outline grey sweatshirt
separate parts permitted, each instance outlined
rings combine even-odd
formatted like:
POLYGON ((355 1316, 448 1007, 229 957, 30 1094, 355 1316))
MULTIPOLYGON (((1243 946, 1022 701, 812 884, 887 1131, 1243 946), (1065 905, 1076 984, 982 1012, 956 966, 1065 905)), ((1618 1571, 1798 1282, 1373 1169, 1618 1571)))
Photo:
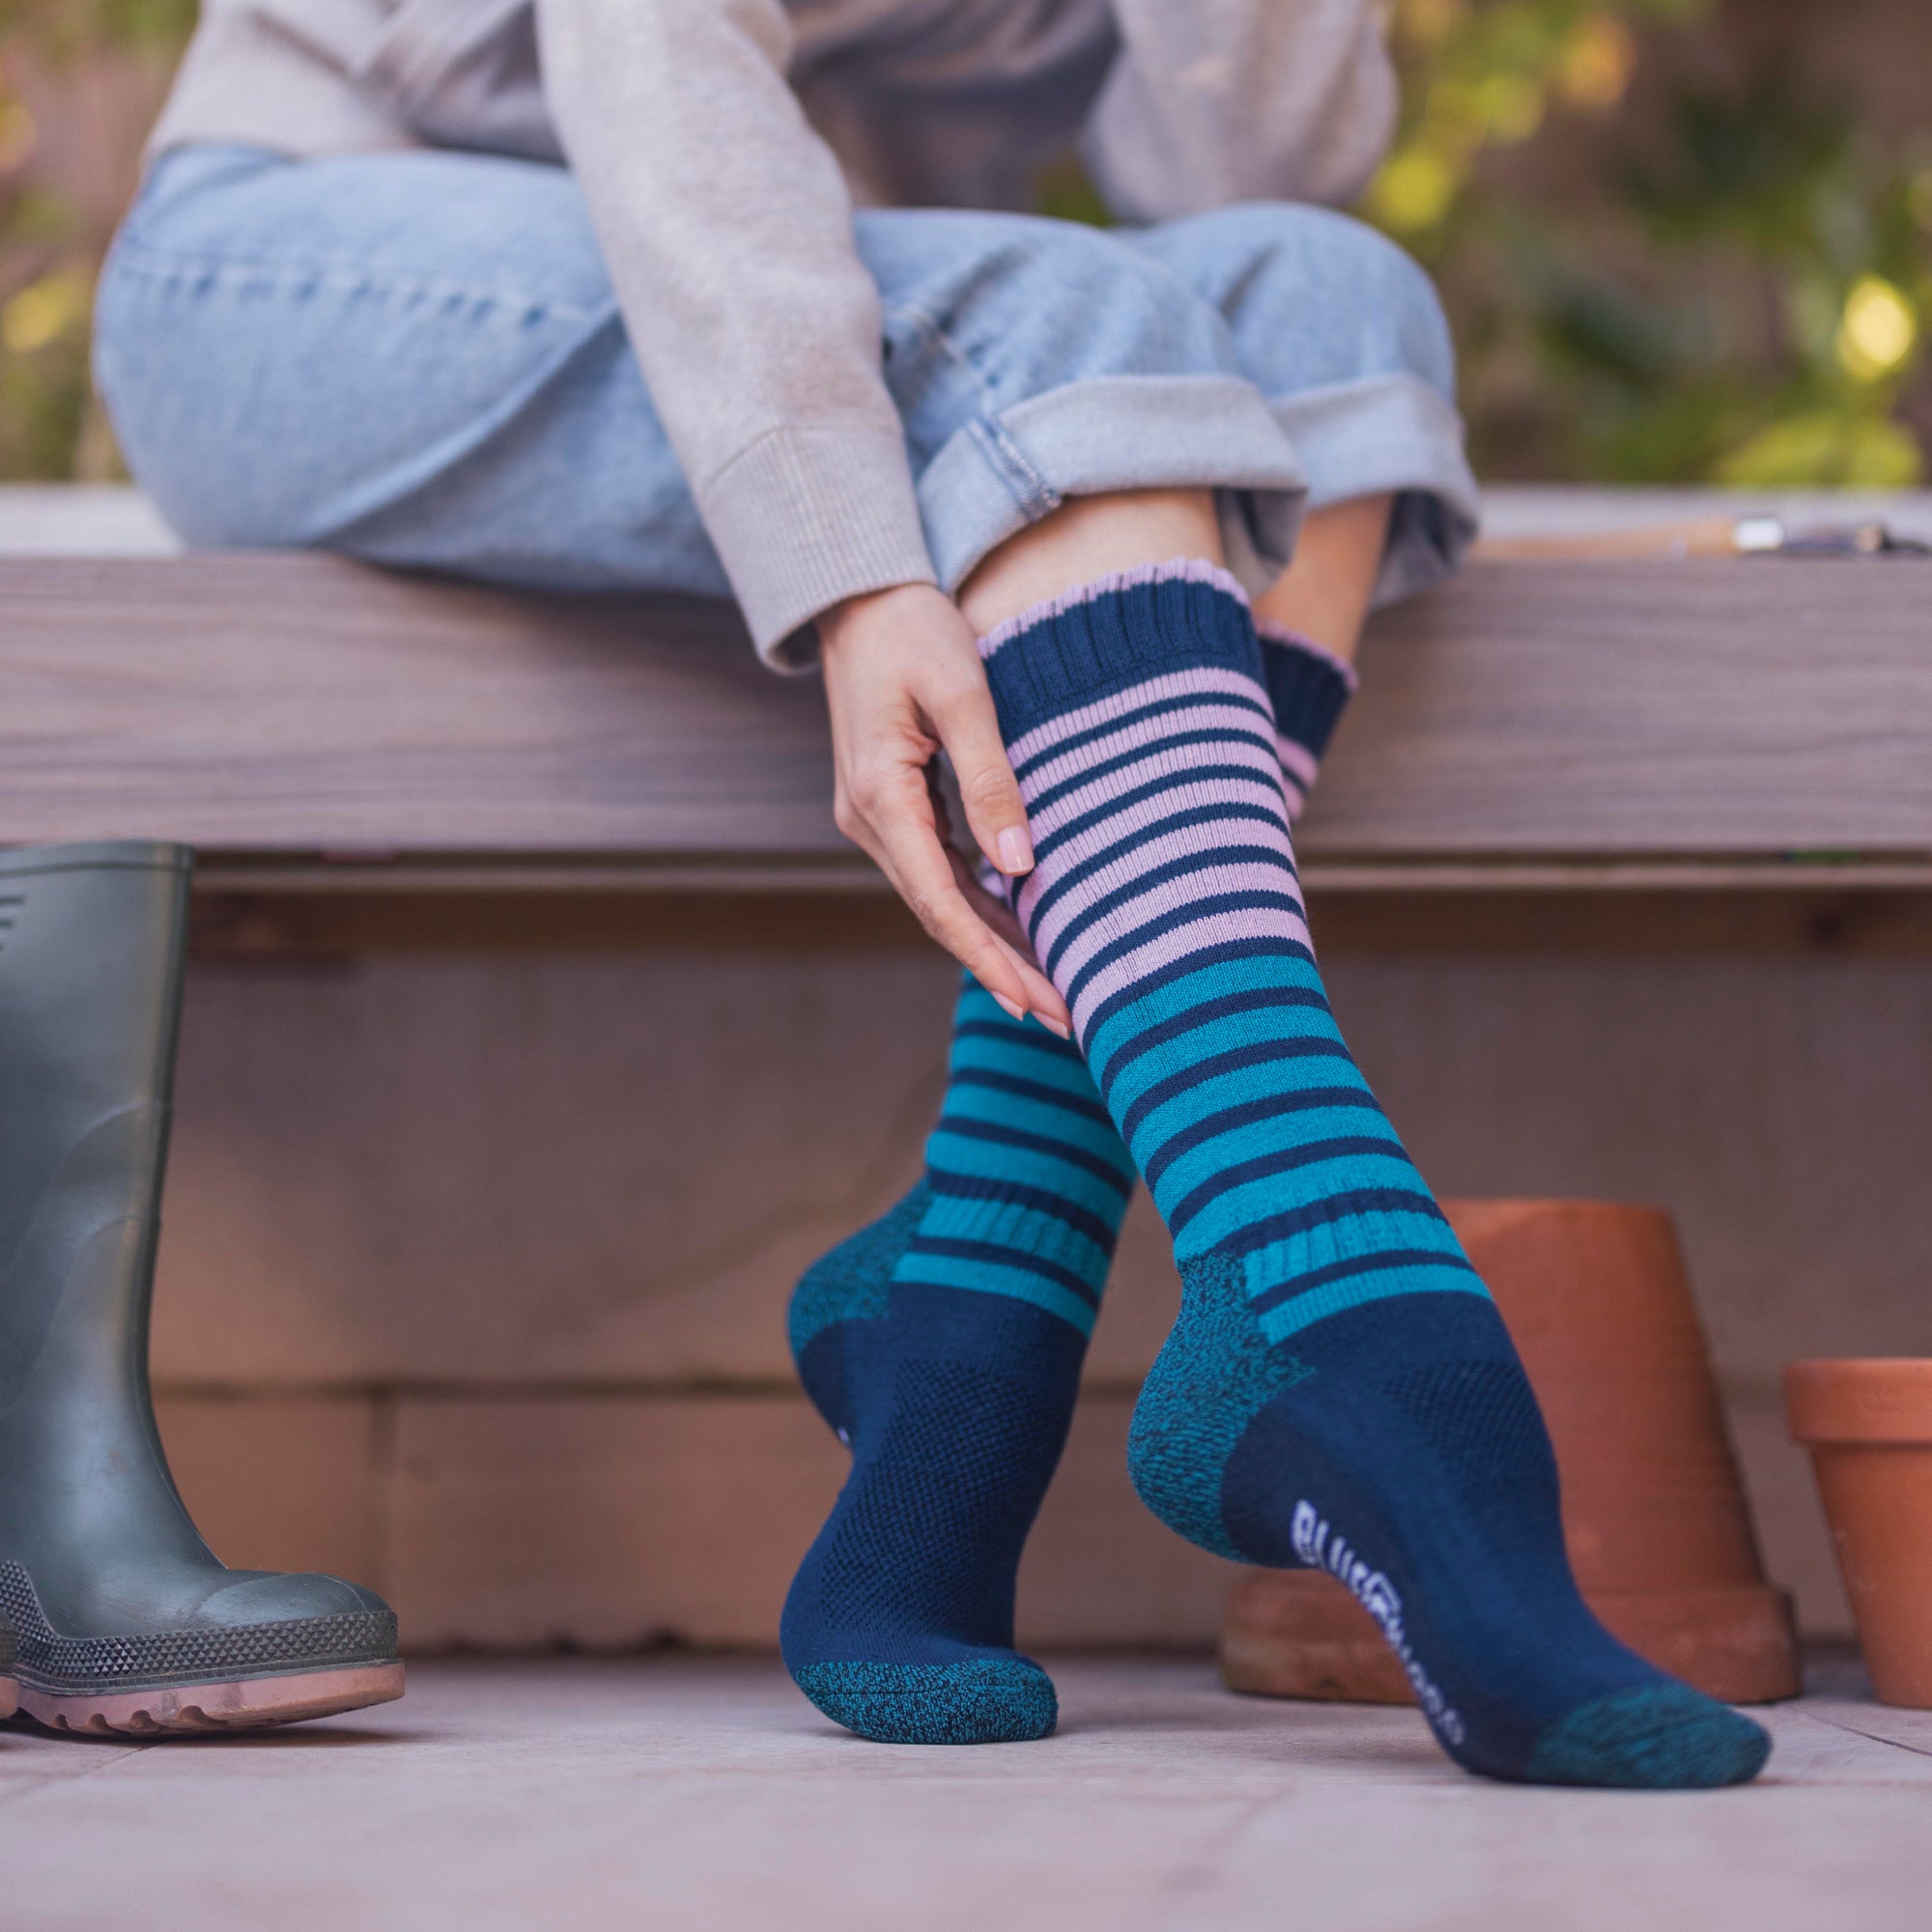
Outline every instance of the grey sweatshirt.
POLYGON ((899 422, 883 379, 879 298, 852 242, 853 205, 1019 207, 1041 161, 1077 144, 1097 187, 1122 219, 1152 222, 1248 198, 1344 202, 1358 192, 1388 141, 1394 91, 1374 0, 204 0, 203 19, 150 147, 231 141, 300 156, 437 145, 569 163, 582 186, 650 392, 761 651, 776 659, 811 617, 845 597, 932 577, 899 422))

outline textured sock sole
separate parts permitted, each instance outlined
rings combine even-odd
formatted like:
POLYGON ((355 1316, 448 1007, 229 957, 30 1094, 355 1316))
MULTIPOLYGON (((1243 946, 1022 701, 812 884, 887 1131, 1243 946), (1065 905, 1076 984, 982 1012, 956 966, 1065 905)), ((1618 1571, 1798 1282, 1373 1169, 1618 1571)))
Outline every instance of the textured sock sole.
POLYGON ((1674 1684, 1617 1692, 1575 1711, 1540 1738, 1522 1777, 1526 1782, 1630 1789, 1709 1789, 1744 1783, 1756 1776, 1771 1754, 1771 1738, 1763 1727, 1687 1687, 1674 1684))
POLYGON ((839 1662, 804 1665, 793 1673, 799 1687, 822 1714, 859 1736, 874 1742, 929 1745, 1031 1742, 1049 1736, 1057 1725, 1057 1697, 1050 1678, 1025 1661, 988 1660, 943 1665, 839 1662))
POLYGON ((404 1695, 404 1667, 400 1661, 310 1672, 192 1685, 179 1684, 109 1692, 56 1692, 23 1683, 19 1688, 18 1708, 50 1729, 82 1735, 128 1735, 151 1737, 256 1729, 327 1717, 394 1700, 404 1695))

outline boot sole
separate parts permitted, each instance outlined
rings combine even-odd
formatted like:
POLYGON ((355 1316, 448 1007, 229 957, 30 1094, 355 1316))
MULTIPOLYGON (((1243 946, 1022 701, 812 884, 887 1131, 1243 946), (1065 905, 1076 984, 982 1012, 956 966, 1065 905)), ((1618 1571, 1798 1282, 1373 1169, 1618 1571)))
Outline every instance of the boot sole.
POLYGON ((295 1674, 191 1685, 172 1685, 132 1691, 60 1693, 24 1683, 19 1686, 18 1708, 47 1728, 75 1734, 146 1736, 202 1734, 263 1728, 332 1716, 395 1700, 403 1695, 405 1671, 400 1662, 295 1674))

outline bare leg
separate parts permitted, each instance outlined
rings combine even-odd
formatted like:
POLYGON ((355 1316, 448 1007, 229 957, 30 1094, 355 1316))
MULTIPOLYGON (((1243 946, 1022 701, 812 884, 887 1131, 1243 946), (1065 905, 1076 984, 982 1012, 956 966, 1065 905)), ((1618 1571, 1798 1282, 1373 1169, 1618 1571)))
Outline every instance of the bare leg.
POLYGON ((1304 521, 1294 556, 1289 568, 1255 605, 1256 615, 1297 632, 1348 662, 1353 660, 1385 548, 1393 497, 1387 494, 1345 501, 1310 512, 1304 521))
POLYGON ((1071 500, 992 552, 961 587, 957 602, 968 620, 980 635, 1036 605, 1114 572, 1181 556, 1222 562, 1223 552, 1212 496, 1208 492, 1150 491, 1098 496, 1071 500))
MULTIPOLYGON (((1151 491, 1077 498, 1012 538, 986 558, 962 587, 958 601, 970 623, 982 634, 1024 610, 1109 573, 1177 556, 1224 560, 1213 498, 1208 492, 1151 491)), ((1385 495, 1326 506, 1306 517, 1292 565, 1256 604, 1256 615, 1296 631, 1348 661, 1353 658, 1385 546, 1392 497, 1385 495)))

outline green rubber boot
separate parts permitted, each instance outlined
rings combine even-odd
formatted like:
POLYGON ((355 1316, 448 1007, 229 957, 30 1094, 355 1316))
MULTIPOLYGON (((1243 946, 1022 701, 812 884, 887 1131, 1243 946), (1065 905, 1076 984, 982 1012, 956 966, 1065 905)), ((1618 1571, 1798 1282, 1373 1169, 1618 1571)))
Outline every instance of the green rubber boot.
POLYGON ((116 842, 0 852, 0 1612, 14 1630, 20 1707, 42 1722, 64 1730, 150 1734, 250 1727, 339 1713, 402 1694, 394 1615, 375 1594, 330 1577, 226 1570, 197 1533, 172 1483, 154 1418, 147 1373, 149 1318, 185 949, 189 853, 179 847, 116 842))

